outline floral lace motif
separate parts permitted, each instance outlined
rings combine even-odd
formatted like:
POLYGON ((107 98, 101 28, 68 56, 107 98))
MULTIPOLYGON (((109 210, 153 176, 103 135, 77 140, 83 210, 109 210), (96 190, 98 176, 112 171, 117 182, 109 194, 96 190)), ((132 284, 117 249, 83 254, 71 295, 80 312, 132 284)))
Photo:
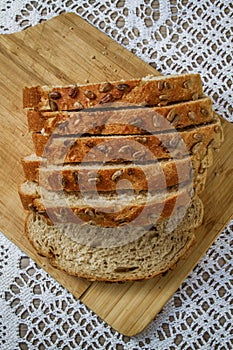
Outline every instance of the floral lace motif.
POLYGON ((1 310, 0 323, 0 343, 3 349, 16 349, 15 345, 18 345, 17 349, 137 349, 207 349, 232 349, 232 308, 228 307, 232 304, 233 242, 233 220, 230 223, 204 257, 155 319, 143 333, 131 338, 119 334, 106 324, 97 316, 68 292, 3 236, 1 236, 0 270, 1 282, 1 293, 0 306, 1 310))
MULTIPOLYGON (((233 348, 232 337, 232 280, 233 264, 232 260, 233 220, 216 241, 205 256, 156 318, 142 334, 131 338, 120 335, 96 316, 4 237, 1 234, 0 267, 0 349, 140 349, 187 349, 224 350, 233 348)), ((118 0, 101 1, 87 0, 78 1, 72 0, 52 0, 32 1, 8 0, 0 3, 0 33, 12 33, 47 20, 64 12, 72 12, 76 13, 132 52, 165 74, 193 71, 201 73, 205 86, 205 92, 212 97, 215 110, 228 120, 233 122, 232 111, 232 45, 230 39, 232 35, 232 2, 228 0, 202 0, 198 1, 176 0, 146 0, 142 1, 118 0)))

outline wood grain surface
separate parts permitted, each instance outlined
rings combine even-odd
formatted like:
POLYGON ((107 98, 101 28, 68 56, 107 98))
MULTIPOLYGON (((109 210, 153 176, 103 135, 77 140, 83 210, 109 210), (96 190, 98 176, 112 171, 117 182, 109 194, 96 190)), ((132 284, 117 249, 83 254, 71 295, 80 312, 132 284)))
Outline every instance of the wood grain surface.
POLYGON ((203 225, 196 231, 197 237, 196 244, 188 251, 188 259, 180 261, 175 268, 164 276, 158 277, 149 281, 119 284, 93 283, 70 276, 52 267, 46 259, 38 255, 24 236, 24 223, 25 213, 21 205, 17 191, 18 184, 23 181, 23 172, 20 161, 22 157, 32 153, 33 149, 31 137, 27 130, 26 114, 22 109, 22 88, 27 85, 46 84, 72 84, 78 82, 83 83, 87 80, 91 82, 141 77, 150 74, 159 74, 153 68, 142 61, 76 15, 72 14, 64 14, 49 21, 19 33, 0 36, 0 125, 1 129, 0 150, 0 160, 1 164, 0 173, 0 230, 13 242, 42 267, 54 278, 114 328, 125 335, 134 335, 142 331, 156 315, 177 289, 229 221, 233 213, 233 161, 232 157, 233 141, 233 126, 223 119, 225 140, 220 152, 216 154, 214 164, 209 170, 206 188, 203 197, 205 208, 205 216, 203 225))

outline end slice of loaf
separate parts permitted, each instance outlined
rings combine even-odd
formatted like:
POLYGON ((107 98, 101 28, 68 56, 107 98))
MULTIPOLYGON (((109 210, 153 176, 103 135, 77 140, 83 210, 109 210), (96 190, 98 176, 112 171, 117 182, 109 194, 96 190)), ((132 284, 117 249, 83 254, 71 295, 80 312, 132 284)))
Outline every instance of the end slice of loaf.
POLYGON ((184 74, 180 75, 160 76, 149 76, 144 78, 128 80, 115 81, 113 82, 81 85, 77 84, 73 86, 58 86, 54 87, 42 86, 26 87, 23 91, 23 107, 28 108, 42 110, 79 110, 96 106, 116 103, 120 104, 145 106, 165 105, 172 102, 194 100, 198 99, 203 93, 201 78, 199 74, 184 74))
MULTIPOLYGON (((26 235, 39 254, 43 255, 49 258, 52 265, 72 275, 86 278, 91 280, 108 281, 128 281, 148 279, 164 272, 173 267, 176 262, 185 254, 195 238, 193 227, 199 226, 202 220, 203 214, 203 210, 202 203, 198 200, 193 200, 188 210, 180 223, 174 230, 167 231, 167 224, 166 220, 162 220, 138 239, 134 240, 127 244, 108 248, 99 246, 95 247, 94 239, 91 245, 85 245, 78 243, 74 235, 71 233, 77 231, 76 227, 70 227, 68 235, 63 233, 64 231, 62 226, 51 225, 44 215, 36 213, 30 213, 27 218, 25 228, 26 235)), ((95 237, 95 228, 91 228, 89 234, 93 233, 95 237)), ((118 228, 115 228, 113 234, 118 235, 118 228)))

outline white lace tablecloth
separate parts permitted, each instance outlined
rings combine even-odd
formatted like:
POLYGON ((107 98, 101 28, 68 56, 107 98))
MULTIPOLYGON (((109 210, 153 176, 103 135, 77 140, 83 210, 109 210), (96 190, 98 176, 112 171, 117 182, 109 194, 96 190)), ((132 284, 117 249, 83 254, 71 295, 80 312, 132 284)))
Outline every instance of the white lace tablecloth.
MULTIPOLYGON (((118 349, 151 349, 160 350, 191 349, 217 350, 233 349, 233 328, 232 323, 233 305, 233 264, 232 260, 233 222, 232 220, 204 257, 159 314, 144 332, 134 337, 126 337, 116 332, 68 292, 0 233, 0 349, 5 350, 28 349, 118 349)), ((233 6, 231 0, 197 0, 193 1, 183 0, 112 0, 106 1, 84 0, 45 0, 41 1, 0 0, 0 34, 19 31, 64 12, 75 12, 164 74, 179 73, 185 70, 202 73, 206 93, 212 97, 215 110, 228 120, 233 122, 232 111, 232 42, 233 6)))

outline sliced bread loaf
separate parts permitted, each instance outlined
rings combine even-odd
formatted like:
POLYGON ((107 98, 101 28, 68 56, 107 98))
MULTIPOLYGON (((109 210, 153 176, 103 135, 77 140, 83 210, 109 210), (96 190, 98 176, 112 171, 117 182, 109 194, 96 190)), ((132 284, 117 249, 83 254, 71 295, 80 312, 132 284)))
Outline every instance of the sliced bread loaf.
POLYGON ((202 189, 205 182, 207 168, 212 164, 212 157, 208 156, 210 160, 205 160, 206 156, 201 162, 193 157, 188 156, 183 159, 163 161, 144 165, 130 164, 105 164, 101 165, 91 164, 67 164, 63 166, 55 165, 47 165, 46 160, 35 155, 31 155, 22 159, 22 163, 26 180, 36 182, 41 186, 49 190, 58 191, 64 190, 68 192, 73 191, 89 191, 95 190, 102 191, 115 191, 117 189, 125 190, 133 188, 135 192, 150 190, 156 191, 185 182, 193 181, 198 194, 200 189, 200 179, 197 174, 202 174, 202 189))
POLYGON ((49 191, 32 182, 25 182, 19 186, 19 192, 23 206, 27 210, 31 208, 40 212, 47 212, 53 218, 54 222, 91 222, 96 225, 112 227, 128 222, 132 222, 136 225, 149 225, 157 221, 159 217, 165 218, 171 216, 176 207, 184 207, 188 205, 193 195, 193 188, 191 184, 180 186, 178 185, 155 193, 141 192, 136 194, 131 191, 115 192, 104 192, 100 193, 96 192, 86 192, 84 197, 83 192, 59 192, 49 191))
POLYGON ((199 74, 182 74, 184 75, 157 76, 148 76, 144 78, 101 83, 69 86, 54 87, 42 86, 26 87, 23 91, 23 107, 41 110, 79 110, 90 107, 112 103, 130 104, 142 106, 146 106, 165 105, 169 102, 196 100, 203 94, 201 78, 199 74))
POLYGON ((171 268, 187 250, 194 240, 194 228, 201 224, 203 216, 203 206, 198 194, 204 189, 207 170, 212 161, 212 150, 219 148, 223 138, 220 120, 212 110, 211 100, 203 94, 201 78, 199 74, 185 74, 163 77, 148 77, 133 80, 70 86, 37 86, 23 89, 23 106, 28 109, 28 123, 32 136, 36 154, 22 160, 27 181, 19 186, 19 193, 24 207, 28 212, 25 231, 37 252, 50 258, 53 265, 73 275, 99 281, 117 281, 138 280, 151 278, 171 268))
POLYGON ((162 133, 150 135, 96 136, 89 136, 79 137, 75 135, 70 135, 57 137, 56 135, 47 136, 37 133, 32 134, 36 155, 45 157, 53 164, 58 164, 84 162, 134 161, 144 163, 161 159, 182 158, 188 154, 194 155, 202 160, 208 146, 219 148, 222 141, 222 130, 219 118, 215 115, 215 120, 211 123, 180 132, 162 133))
MULTIPOLYGON (((29 239, 37 251, 50 259, 52 265, 72 275, 87 278, 91 280, 108 281, 124 281, 148 279, 164 272, 173 267, 179 258, 186 252, 195 239, 193 228, 200 225, 203 215, 203 207, 200 200, 194 199, 190 204, 185 216, 183 210, 177 211, 174 221, 178 220, 179 224, 173 224, 174 229, 167 229, 167 220, 161 220, 154 226, 140 237, 124 245, 110 246, 104 244, 103 239, 96 242, 95 237, 99 237, 99 232, 96 233, 96 227, 91 226, 88 237, 94 235, 89 244, 80 244, 77 240, 76 235, 77 229, 76 225, 70 225, 68 231, 64 224, 60 225, 53 225, 44 215, 37 213, 30 213, 27 218, 25 228, 26 234, 29 239)), ((119 227, 111 229, 113 237, 119 237, 119 227)), ((86 235, 87 226, 84 225, 78 228, 82 235, 86 235)), ((128 229, 129 236, 133 234, 134 228, 130 227, 128 229)))
POLYGON ((206 97, 197 100, 168 105, 164 107, 142 108, 123 108, 107 109, 103 108, 98 110, 92 109, 84 111, 60 111, 50 112, 34 110, 28 110, 27 114, 29 131, 38 132, 49 135, 53 133, 60 134, 96 134, 100 135, 129 134, 135 134, 154 133, 158 131, 173 129, 180 129, 195 125, 210 123, 213 119, 212 103, 210 98, 206 97))

